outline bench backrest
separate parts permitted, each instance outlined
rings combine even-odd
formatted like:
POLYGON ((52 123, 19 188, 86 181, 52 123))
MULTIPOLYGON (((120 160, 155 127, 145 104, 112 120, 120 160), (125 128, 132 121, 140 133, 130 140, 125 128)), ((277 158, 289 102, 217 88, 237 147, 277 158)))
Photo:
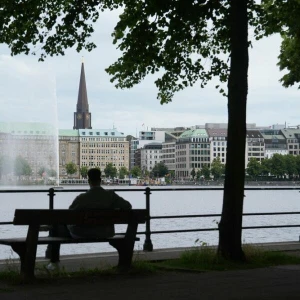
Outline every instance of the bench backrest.
POLYGON ((16 225, 58 225, 63 224, 86 225, 96 225, 119 224, 128 224, 132 222, 141 224, 145 222, 148 216, 147 210, 143 209, 135 209, 127 211, 117 210, 92 210, 78 211, 66 209, 57 209, 53 210, 41 209, 16 209, 13 224, 16 225))

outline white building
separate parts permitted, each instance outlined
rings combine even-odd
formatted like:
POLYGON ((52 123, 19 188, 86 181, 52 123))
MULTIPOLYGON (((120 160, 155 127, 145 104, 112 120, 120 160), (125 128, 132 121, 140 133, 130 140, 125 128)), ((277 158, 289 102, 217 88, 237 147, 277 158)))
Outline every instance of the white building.
POLYGON ((210 145, 210 162, 214 162, 212 161, 218 157, 219 157, 222 164, 226 164, 227 143, 227 129, 220 129, 216 128, 218 129, 207 129, 208 137, 209 135, 210 145))
POLYGON ((162 161, 162 144, 160 143, 152 142, 154 143, 149 143, 142 148, 140 149, 141 153, 141 169, 143 173, 146 170, 150 172, 151 172, 154 166, 162 161))
POLYGON ((261 162, 265 157, 265 146, 264 139, 260 131, 256 130, 247 130, 246 135, 246 145, 245 162, 245 166, 246 168, 251 157, 252 158, 256 158, 257 161, 261 162))
POLYGON ((281 130, 275 129, 266 129, 260 131, 264 139, 265 145, 265 158, 271 159, 274 154, 287 155, 288 153, 286 139, 282 133, 281 134, 281 130))

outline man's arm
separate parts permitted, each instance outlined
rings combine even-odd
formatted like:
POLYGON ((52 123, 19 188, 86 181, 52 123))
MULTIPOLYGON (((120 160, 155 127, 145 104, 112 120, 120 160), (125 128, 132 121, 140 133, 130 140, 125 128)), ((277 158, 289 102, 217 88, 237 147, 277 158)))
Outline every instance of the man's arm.
POLYGON ((132 206, 129 202, 118 195, 117 195, 114 191, 112 195, 113 199, 113 204, 114 208, 118 208, 126 210, 130 210, 132 207, 132 206))
POLYGON ((71 209, 75 210, 81 208, 79 207, 80 203, 80 199, 79 196, 77 196, 69 207, 69 209, 71 209))

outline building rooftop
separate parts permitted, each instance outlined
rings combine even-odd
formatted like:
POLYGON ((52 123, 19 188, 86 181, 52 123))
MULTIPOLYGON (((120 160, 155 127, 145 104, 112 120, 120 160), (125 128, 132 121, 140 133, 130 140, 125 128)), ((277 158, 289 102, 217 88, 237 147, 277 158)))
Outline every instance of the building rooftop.
POLYGON ((283 135, 284 135, 286 139, 297 138, 295 135, 299 135, 300 133, 300 129, 296 129, 286 128, 287 129, 282 129, 281 131, 283 135))
POLYGON ((55 126, 51 124, 47 123, 37 122, 0 122, 0 132, 3 133, 14 135, 21 135, 25 136, 32 135, 56 135, 58 132, 55 126))
POLYGON ((198 137, 202 138, 200 137, 206 138, 208 137, 207 132, 205 129, 190 129, 192 130, 188 130, 182 133, 179 137, 180 139, 183 138, 188 138, 195 137, 200 138, 198 137))
POLYGON ((221 129, 216 128, 212 129, 206 129, 207 133, 208 133, 209 137, 227 137, 227 129, 221 129))
POLYGON ((76 130, 72 129, 59 129, 59 136, 77 136, 78 138, 79 134, 78 130, 74 129, 76 130))
POLYGON ((261 135, 260 131, 256 130, 247 130, 246 133, 246 138, 263 138, 262 133, 261 135))

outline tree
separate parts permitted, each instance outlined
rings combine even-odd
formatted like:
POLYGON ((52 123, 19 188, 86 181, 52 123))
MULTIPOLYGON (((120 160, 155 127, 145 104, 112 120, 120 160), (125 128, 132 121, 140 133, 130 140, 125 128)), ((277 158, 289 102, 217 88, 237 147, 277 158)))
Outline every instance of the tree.
POLYGON ((210 170, 212 175, 213 175, 215 180, 216 180, 220 179, 222 175, 224 175, 225 168, 223 164, 221 162, 219 157, 216 157, 211 164, 211 168, 210 170))
POLYGON ((68 175, 72 175, 76 173, 77 171, 77 167, 75 163, 74 162, 70 162, 65 165, 66 172, 68 175))
POLYGON ((83 177, 81 178, 85 178, 83 179, 87 178, 88 168, 87 166, 81 166, 79 171, 81 176, 83 177))
POLYGON ((193 168, 191 172, 192 179, 194 180, 195 176, 196 176, 196 172, 194 168, 193 168))
POLYGON ((149 173, 153 176, 151 177, 164 177, 167 173, 168 175, 169 170, 168 169, 163 162, 160 162, 155 165, 151 171, 151 173, 149 173))
POLYGON ((140 168, 138 166, 134 166, 131 170, 130 172, 132 176, 136 178, 141 176, 141 172, 142 173, 140 168))
MULTIPOLYGON (((54 0, 34 2, 30 1, 17 3, 6 0, 1 8, 0 23, 0 41, 9 45, 12 54, 36 52, 36 48, 40 50, 42 60, 48 55, 63 55, 65 48, 74 47, 79 51, 83 48, 91 51, 96 45, 87 41, 93 31, 93 23, 98 19, 100 10, 123 8, 113 34, 114 42, 122 53, 122 57, 109 67, 107 71, 118 88, 130 88, 141 81, 147 75, 160 71, 164 74, 154 82, 159 89, 158 98, 161 103, 169 103, 175 93, 200 81, 203 88, 214 76, 218 76, 221 83, 227 82, 228 90, 228 132, 226 168, 222 214, 219 226, 219 243, 218 252, 225 257, 241 261, 244 257, 241 245, 245 166, 246 108, 248 85, 248 24, 257 26, 255 33, 260 34, 260 28, 257 24, 257 16, 262 13, 261 6, 253 0, 195 1, 179 0, 175 1, 139 0, 132 1, 118 0, 80 1, 73 0, 67 1, 54 0)), ((223 88, 216 86, 222 94, 227 95, 223 88)))
POLYGON ((126 167, 124 166, 122 166, 119 170, 119 177, 120 179, 124 179, 126 175, 130 174, 129 173, 126 167))
POLYGON ((296 156, 296 165, 297 175, 300 176, 300 155, 296 156))
POLYGON ((248 175, 254 178, 257 178, 261 173, 261 165, 259 161, 255 158, 253 157, 251 157, 248 163, 247 170, 248 175))
POLYGON ((2 155, 0 157, 0 178, 2 178, 2 176, 6 175, 11 172, 11 159, 9 157, 2 155))
POLYGON ((281 177, 283 177, 286 173, 286 166, 285 161, 282 155, 276 153, 276 154, 273 155, 271 159, 271 173, 276 176, 281 177))
POLYGON ((21 156, 17 156, 14 163, 14 174, 19 177, 22 176, 29 176, 32 174, 32 170, 28 162, 21 156))
POLYGON ((57 171, 54 169, 47 169, 47 175, 50 177, 56 177, 57 175, 57 171))
POLYGON ((172 179, 176 178, 175 177, 175 170, 170 170, 169 172, 171 180, 172 179))
POLYGON ((294 156, 290 154, 283 156, 285 164, 286 169, 286 173, 290 176, 288 177, 291 178, 298 174, 297 167, 297 160, 296 156, 294 156))
POLYGON ((46 167, 43 166, 39 168, 38 173, 39 176, 42 177, 46 175, 46 167))
POLYGON ((267 158, 265 158, 261 163, 261 175, 267 176, 272 173, 272 171, 271 160, 267 158))
POLYGON ((200 172, 200 175, 204 177, 205 180, 206 178, 206 180, 210 178, 211 171, 210 170, 208 166, 207 165, 203 165, 200 172))
POLYGON ((300 58, 300 43, 299 28, 300 2, 297 0, 263 0, 262 2, 264 10, 266 13, 262 15, 261 25, 263 23, 266 36, 276 33, 280 33, 282 38, 281 46, 278 65, 281 71, 285 70, 285 73, 280 80, 284 87, 288 87, 300 82, 300 70, 299 66, 300 58))
POLYGON ((116 167, 114 167, 112 163, 108 163, 105 168, 104 171, 106 177, 109 178, 109 177, 111 178, 115 178, 117 175, 117 171, 116 167))

